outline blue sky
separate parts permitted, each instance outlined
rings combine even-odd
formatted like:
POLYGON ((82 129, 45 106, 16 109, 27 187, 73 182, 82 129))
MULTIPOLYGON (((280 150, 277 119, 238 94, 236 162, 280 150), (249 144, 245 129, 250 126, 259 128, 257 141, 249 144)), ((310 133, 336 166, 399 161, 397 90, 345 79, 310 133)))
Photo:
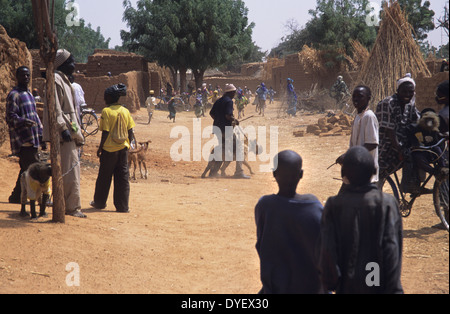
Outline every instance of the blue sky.
MULTIPOLYGON (((249 10, 249 21, 256 23, 253 33, 253 39, 257 45, 261 47, 263 51, 269 50, 274 47, 279 43, 281 38, 289 33, 285 26, 287 21, 292 19, 296 21, 299 26, 303 26, 310 18, 308 11, 315 8, 317 0, 243 0, 249 10)), ((111 38, 110 49, 117 45, 121 45, 120 32, 121 29, 126 29, 126 25, 122 21, 123 8, 122 5, 123 0, 74 0, 79 6, 79 15, 95 29, 100 25, 101 31, 105 38, 111 38)), ((448 42, 448 37, 438 29, 429 34, 429 41, 435 46, 439 46, 448 42)), ((441 17, 445 3, 448 5, 448 0, 431 0, 431 7, 436 13, 435 17, 441 17)), ((380 4, 382 0, 375 0, 372 2, 380 4)), ((130 0, 134 7, 137 0, 130 0)))

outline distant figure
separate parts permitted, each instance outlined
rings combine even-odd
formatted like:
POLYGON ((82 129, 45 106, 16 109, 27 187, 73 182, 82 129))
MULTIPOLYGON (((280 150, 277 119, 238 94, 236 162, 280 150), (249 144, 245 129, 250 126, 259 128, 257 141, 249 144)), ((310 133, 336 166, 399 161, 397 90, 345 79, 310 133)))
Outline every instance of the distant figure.
POLYGON ((296 192, 298 184, 303 177, 302 158, 295 152, 288 150, 279 153, 275 158, 279 163, 273 173, 279 188, 278 194, 266 195, 259 200, 255 208, 255 218, 257 229, 257 240, 256 247, 260 260, 260 274, 263 287, 259 293, 266 294, 314 294, 323 292, 317 268, 317 262, 315 256, 316 245, 320 234, 320 224, 323 207, 321 203, 314 195, 308 194, 301 195, 296 192))
POLYGON ((84 97, 85 93, 81 85, 77 83, 73 80, 76 80, 72 74, 69 78, 70 83, 71 82, 74 92, 75 101, 75 105, 77 112, 77 116, 81 117, 82 108, 86 103, 85 99, 84 97))
POLYGON ((287 82, 287 91, 286 89, 287 95, 287 101, 288 107, 287 111, 288 115, 295 116, 296 116, 297 106, 297 97, 294 86, 293 87, 294 80, 288 77, 287 82))
POLYGON ((259 115, 262 115, 264 118, 264 114, 266 105, 266 101, 268 93, 269 92, 264 83, 261 83, 259 87, 257 88, 256 92, 258 100, 258 105, 257 110, 259 111, 259 115))
POLYGON ((148 120, 147 124, 150 124, 153 114, 156 104, 156 99, 154 96, 154 90, 150 90, 150 94, 148 98, 146 99, 146 103, 148 115, 148 120))
POLYGON ((350 93, 346 84, 342 76, 338 76, 336 81, 332 87, 330 91, 330 96, 336 100, 336 109, 340 109, 339 105, 345 97, 350 95, 350 93))
POLYGON ((276 93, 273 88, 272 85, 269 89, 269 92, 268 92, 270 99, 270 103, 271 105, 274 101, 274 96, 276 93))
POLYGON ((34 88, 32 92, 34 98, 36 103, 41 103, 43 102, 41 97, 39 95, 38 89, 36 88, 34 88))
POLYGON ((366 148, 358 145, 349 149, 345 155, 342 168, 342 177, 348 179, 350 185, 342 193, 327 200, 322 217, 319 250, 320 255, 318 263, 321 279, 325 289, 341 294, 403 294, 401 281, 402 251, 403 244, 402 221, 396 200, 392 195, 381 192, 370 180, 376 170, 373 158, 366 148))
POLYGON ((449 69, 448 59, 447 61, 447 59, 443 59, 441 65, 440 72, 445 72, 447 71, 448 73, 449 69))

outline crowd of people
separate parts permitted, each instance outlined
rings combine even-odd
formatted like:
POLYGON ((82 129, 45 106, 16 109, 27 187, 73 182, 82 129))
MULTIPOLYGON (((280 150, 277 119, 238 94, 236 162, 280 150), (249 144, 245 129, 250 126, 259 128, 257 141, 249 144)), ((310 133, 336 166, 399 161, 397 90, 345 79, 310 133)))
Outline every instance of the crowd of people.
MULTIPOLYGON (((342 165, 341 172, 343 183, 337 195, 329 198, 324 207, 313 194, 297 194, 297 186, 303 176, 302 158, 295 152, 288 149, 277 154, 278 166, 273 173, 279 188, 278 194, 262 196, 255 208, 255 218, 257 229, 256 247, 260 260, 261 293, 275 293, 290 294, 305 293, 392 294, 403 293, 401 274, 403 243, 402 221, 396 199, 391 195, 382 192, 383 183, 387 176, 400 168, 412 145, 422 145, 411 141, 411 126, 413 126, 413 138, 423 141, 427 136, 431 142, 436 138, 420 129, 417 122, 434 110, 428 109, 419 113, 415 105, 415 82, 409 74, 397 81, 397 92, 378 103, 376 114, 368 107, 372 94, 368 86, 356 86, 351 97, 357 113, 354 121, 348 151, 335 161, 342 165)), ((444 108, 434 118, 426 120, 434 123, 435 132, 448 140, 449 80, 438 85, 436 92, 436 103, 444 108)), ((430 162, 430 157, 421 155, 420 162, 416 166, 435 175, 439 179, 448 178, 448 160, 437 167, 426 167, 430 162)), ((437 156, 442 156, 441 150, 437 156)))
MULTIPOLYGON (((81 128, 79 103, 77 95, 82 92, 74 84, 72 76, 75 70, 75 61, 73 55, 67 50, 61 49, 57 51, 54 63, 55 67, 55 105, 56 125, 50 125, 50 119, 47 106, 45 105, 42 122, 37 112, 35 97, 30 93, 29 88, 31 74, 29 68, 24 66, 19 67, 16 72, 17 86, 8 94, 6 106, 6 120, 9 127, 10 141, 12 154, 19 157, 19 163, 20 169, 16 184, 8 200, 12 203, 21 204, 21 177, 31 165, 40 162, 38 152, 40 146, 45 151, 53 133, 60 142, 60 154, 64 204, 66 214, 81 218, 87 217, 81 210, 80 183, 80 148, 84 145, 85 141, 81 128)), ((128 152, 133 136, 134 122, 128 109, 118 104, 120 96, 126 95, 126 86, 119 84, 105 90, 104 97, 106 106, 102 112, 99 129, 103 133, 97 154, 100 159, 100 167, 94 197, 91 205, 96 208, 105 208, 112 179, 114 176, 114 204, 118 212, 128 212, 129 187, 128 152), (120 130, 120 121, 124 121, 126 138, 116 138, 115 134, 120 130)), ((21 216, 30 216, 25 211, 21 211, 21 216)))
MULTIPOLYGON (((389 175, 401 168, 402 164, 411 154, 411 126, 415 126, 414 136, 422 132, 417 127, 418 121, 432 108, 420 113, 415 106, 415 82, 410 74, 398 80, 396 93, 380 101, 374 113, 369 107, 373 94, 368 86, 361 85, 354 88, 352 95, 353 104, 357 112, 353 124, 348 151, 335 161, 342 165, 342 186, 337 195, 329 198, 324 207, 315 195, 297 193, 298 185, 304 174, 302 156, 291 150, 279 151, 273 175, 279 187, 278 193, 261 197, 255 208, 257 235, 256 249, 260 259, 261 293, 327 293, 331 291, 338 293, 402 293, 401 275, 402 253, 402 222, 395 197, 382 192, 382 186, 389 175), (379 271, 371 277, 369 270, 377 267, 379 271)), ((87 217, 81 212, 79 148, 84 144, 73 85, 70 78, 75 70, 75 60, 68 50, 58 50, 55 61, 55 98, 56 125, 51 129, 47 111, 42 122, 36 111, 35 97, 29 92, 30 69, 21 66, 16 72, 17 84, 7 96, 6 117, 9 128, 12 153, 19 157, 20 169, 16 184, 9 198, 9 203, 20 203, 21 188, 20 177, 32 164, 39 162, 37 153, 40 145, 44 150, 52 132, 59 134, 65 205, 65 213, 77 217, 87 217)), ((126 85, 118 84, 107 88, 104 93, 105 107, 102 112, 99 129, 102 133, 97 155, 101 161, 91 206, 97 209, 105 208, 111 184, 114 177, 114 206, 118 212, 129 212, 129 198, 130 192, 128 162, 128 154, 134 135, 135 124, 129 111, 119 103, 120 96, 126 96, 126 85)), ((217 94, 210 112, 221 152, 225 154, 227 127, 237 127, 249 102, 248 91, 227 83, 221 97, 217 94), (234 99, 238 112, 238 119, 234 115, 234 99)), ((443 107, 436 116, 439 122, 435 131, 448 139, 449 80, 437 86, 435 102, 443 107)), ((442 164, 437 169, 425 167, 430 162, 427 155, 416 156, 417 166, 437 176, 448 176, 448 164, 442 164)), ((263 117, 267 96, 272 101, 274 92, 262 83, 256 91, 259 112, 263 117)), ((295 116, 297 101, 292 79, 287 79, 288 113, 295 116)), ((244 173, 241 161, 236 161, 235 179, 250 179, 244 173)), ((152 90, 147 101, 150 124, 156 99, 152 90)), ((224 159, 224 155, 213 166, 209 176, 216 177, 224 159)), ((199 103, 206 100, 201 88, 197 93, 199 103)), ((197 117, 204 116, 204 108, 197 113, 197 117)), ((415 139, 429 139, 429 133, 415 139)), ((233 135, 234 148, 238 139, 233 135)))

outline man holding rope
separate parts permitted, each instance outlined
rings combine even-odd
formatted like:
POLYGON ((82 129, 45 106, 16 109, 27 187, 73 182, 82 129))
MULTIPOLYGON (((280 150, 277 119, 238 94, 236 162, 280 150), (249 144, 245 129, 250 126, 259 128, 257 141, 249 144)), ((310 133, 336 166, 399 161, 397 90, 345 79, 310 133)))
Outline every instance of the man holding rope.
MULTIPOLYGON (((219 161, 216 157, 217 154, 214 154, 215 162, 209 176, 214 177, 218 176, 218 172, 223 162, 225 162, 226 150, 230 145, 226 145, 227 142, 232 140, 233 145, 230 146, 234 148, 238 148, 236 136, 232 133, 232 138, 228 139, 227 138, 226 130, 239 124, 239 121, 233 115, 234 108, 233 107, 233 100, 236 94, 236 87, 232 84, 227 84, 224 89, 224 95, 215 102, 210 112, 210 115, 213 119, 213 132, 216 136, 219 142, 219 146, 215 148, 221 149, 221 158, 219 161)), ((243 160, 236 159, 236 169, 233 178, 242 179, 249 179, 250 177, 245 175, 242 167, 243 165, 243 160)))

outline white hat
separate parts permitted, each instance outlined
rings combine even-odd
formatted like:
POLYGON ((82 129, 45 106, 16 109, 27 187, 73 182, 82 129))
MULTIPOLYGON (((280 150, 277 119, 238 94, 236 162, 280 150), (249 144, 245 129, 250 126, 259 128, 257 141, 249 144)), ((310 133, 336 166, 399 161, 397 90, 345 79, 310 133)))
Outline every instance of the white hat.
POLYGON ((410 73, 407 73, 405 76, 397 81, 397 89, 403 84, 407 82, 412 83, 416 88, 416 83, 414 79, 412 77, 410 73))
POLYGON ((236 91, 236 87, 232 84, 226 84, 224 88, 224 93, 235 91, 236 91))
POLYGON ((71 55, 72 54, 68 51, 64 49, 59 49, 56 54, 55 61, 54 60, 55 69, 56 69, 66 62, 66 61, 71 55))

